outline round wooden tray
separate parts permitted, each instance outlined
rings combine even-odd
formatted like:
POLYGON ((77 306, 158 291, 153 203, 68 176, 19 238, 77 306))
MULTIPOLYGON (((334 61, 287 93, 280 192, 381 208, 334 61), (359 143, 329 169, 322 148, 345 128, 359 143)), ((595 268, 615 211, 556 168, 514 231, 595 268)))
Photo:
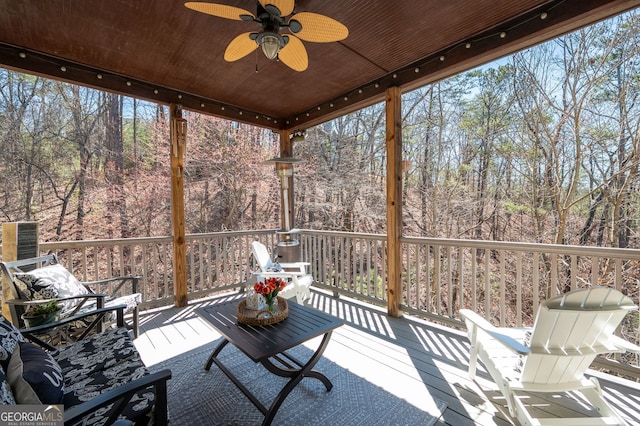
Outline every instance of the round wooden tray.
POLYGON ((238 303, 237 312, 238 323, 249 325, 270 325, 281 321, 288 317, 288 308, 287 301, 281 297, 277 297, 276 313, 272 313, 265 309, 263 310, 254 310, 246 308, 246 299, 238 303))

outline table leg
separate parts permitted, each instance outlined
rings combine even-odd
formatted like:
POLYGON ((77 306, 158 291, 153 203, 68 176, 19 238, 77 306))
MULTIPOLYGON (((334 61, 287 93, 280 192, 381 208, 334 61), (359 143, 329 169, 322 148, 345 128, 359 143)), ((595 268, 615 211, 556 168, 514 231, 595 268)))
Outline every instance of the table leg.
POLYGON ((319 380, 324 384, 327 391, 331 390, 333 386, 329 379, 322 373, 312 369, 321 358, 331 338, 332 331, 328 331, 324 336, 320 344, 314 353, 307 362, 303 364, 291 356, 284 353, 274 358, 279 360, 284 367, 279 366, 269 359, 265 359, 260 361, 263 366, 269 371, 274 374, 281 377, 289 377, 289 380, 279 393, 268 409, 254 396, 250 390, 239 381, 231 371, 227 369, 217 357, 224 347, 230 342, 225 339, 216 347, 209 357, 205 365, 205 370, 209 370, 214 362, 223 372, 250 400, 265 416, 262 426, 270 425, 278 410, 288 395, 299 383, 305 377, 315 378, 319 380), (283 358, 292 362, 295 366, 290 366, 283 358))
POLYGON ((304 377, 309 377, 319 379, 325 386, 328 392, 333 386, 329 379, 323 374, 312 369, 322 356, 330 340, 332 331, 328 331, 324 336, 321 343, 317 349, 306 364, 302 365, 296 360, 289 356, 285 356, 296 364, 301 368, 297 369, 293 368, 281 368, 268 359, 261 361, 265 368, 274 374, 283 377, 290 377, 290 379, 272 403, 269 409, 265 414, 265 418, 263 422, 263 426, 270 425, 277 412, 281 405, 289 394, 304 377))
POLYGON ((255 406, 265 415, 268 411, 267 409, 239 379, 217 358, 218 355, 221 351, 229 342, 228 340, 224 339, 216 348, 212 353, 206 363, 205 368, 208 371, 214 362, 218 367, 255 406))
POLYGON ((205 365, 205 371, 209 371, 212 364, 216 359, 218 355, 221 351, 229 342, 228 340, 224 339, 216 348, 211 354, 207 361, 205 365))

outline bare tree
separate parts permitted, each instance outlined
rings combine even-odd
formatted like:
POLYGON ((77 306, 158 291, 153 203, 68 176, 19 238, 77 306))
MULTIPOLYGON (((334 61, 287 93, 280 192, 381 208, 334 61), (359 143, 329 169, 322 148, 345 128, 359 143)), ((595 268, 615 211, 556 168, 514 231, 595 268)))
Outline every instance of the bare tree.
POLYGON ((77 150, 79 163, 75 178, 78 182, 78 194, 76 224, 76 239, 83 239, 84 233, 84 221, 87 210, 87 187, 90 175, 91 163, 94 156, 100 152, 101 145, 97 139, 98 124, 101 123, 103 105, 97 91, 63 83, 56 83, 60 95, 70 116, 68 122, 62 132, 61 136, 73 144, 77 150))

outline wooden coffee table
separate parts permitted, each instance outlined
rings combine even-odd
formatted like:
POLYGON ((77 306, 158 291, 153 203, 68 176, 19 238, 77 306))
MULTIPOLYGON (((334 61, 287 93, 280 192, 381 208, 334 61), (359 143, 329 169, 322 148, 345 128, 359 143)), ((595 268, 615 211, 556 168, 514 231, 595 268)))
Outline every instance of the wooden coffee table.
POLYGON ((238 323, 236 310, 239 301, 235 300, 196 309, 197 313, 223 335, 224 339, 213 351, 205 365, 205 370, 209 370, 214 362, 265 416, 263 425, 270 425, 277 411, 287 396, 304 377, 319 379, 329 392, 334 387, 326 376, 313 368, 322 356, 331 338, 332 331, 343 324, 342 320, 315 309, 299 304, 292 300, 288 300, 289 316, 281 322, 266 326, 250 326, 238 323), (243 383, 218 359, 218 355, 228 343, 232 343, 254 362, 260 363, 269 371, 278 376, 290 378, 268 408, 261 403, 243 383), (301 362, 285 351, 322 335, 324 335, 318 347, 306 363, 301 362))

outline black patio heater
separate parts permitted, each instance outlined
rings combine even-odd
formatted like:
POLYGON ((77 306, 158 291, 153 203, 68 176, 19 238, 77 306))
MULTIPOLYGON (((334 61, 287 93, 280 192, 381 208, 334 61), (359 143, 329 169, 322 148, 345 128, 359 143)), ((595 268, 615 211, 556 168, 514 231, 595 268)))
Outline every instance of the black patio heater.
POLYGON ((277 246, 277 258, 278 262, 296 262, 301 261, 301 253, 299 241, 295 238, 295 234, 299 233, 298 229, 293 228, 293 203, 291 202, 293 195, 290 183, 293 178, 293 164, 304 162, 304 160, 290 157, 279 157, 264 161, 265 164, 275 164, 276 171, 277 175, 280 179, 281 189, 281 221, 282 229, 275 231, 279 238, 277 246))

